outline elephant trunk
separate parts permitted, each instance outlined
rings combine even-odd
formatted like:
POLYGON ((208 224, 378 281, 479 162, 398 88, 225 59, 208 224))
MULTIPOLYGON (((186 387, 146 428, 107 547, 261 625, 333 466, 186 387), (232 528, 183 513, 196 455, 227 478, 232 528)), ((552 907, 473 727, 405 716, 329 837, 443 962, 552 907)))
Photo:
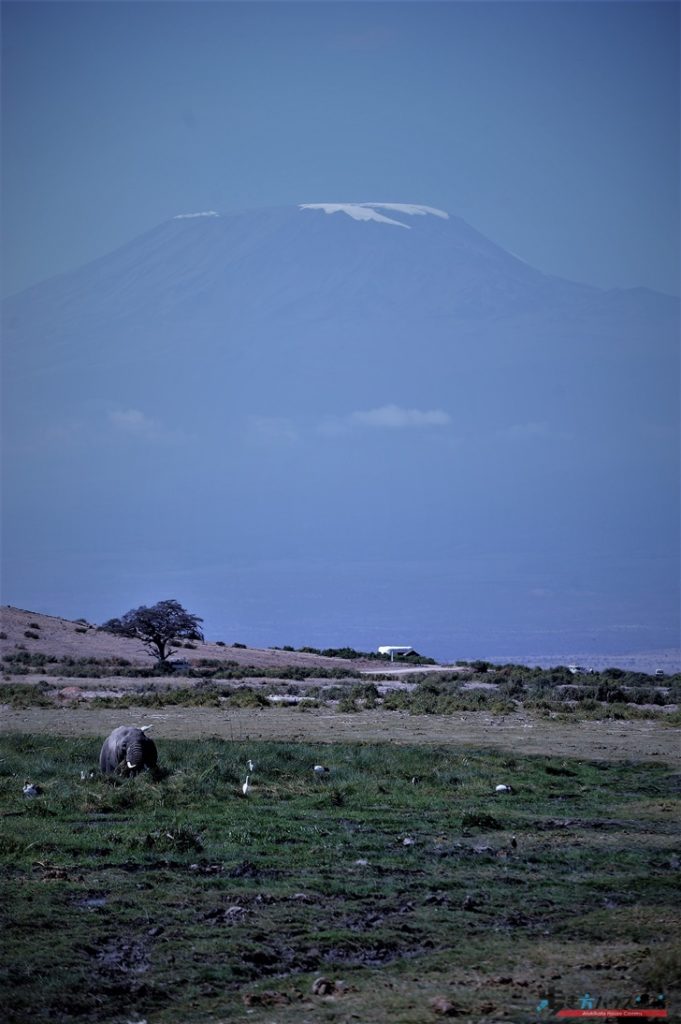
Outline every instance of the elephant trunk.
POLYGON ((139 769, 144 767, 144 756, 142 744, 140 740, 136 738, 128 745, 125 757, 127 769, 139 769))

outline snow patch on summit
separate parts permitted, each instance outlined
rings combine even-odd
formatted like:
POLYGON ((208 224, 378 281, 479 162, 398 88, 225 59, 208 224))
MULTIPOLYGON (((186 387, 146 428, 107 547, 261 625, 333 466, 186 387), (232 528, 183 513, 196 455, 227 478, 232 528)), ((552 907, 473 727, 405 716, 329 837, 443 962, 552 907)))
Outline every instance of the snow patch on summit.
POLYGON ((413 204, 377 203, 317 203, 315 204, 299 204, 300 209, 322 210, 327 214, 341 212, 358 221, 373 221, 395 225, 410 229, 410 225, 404 223, 400 220, 385 216, 380 210, 386 210, 412 216, 433 215, 447 220, 450 216, 444 211, 428 206, 413 204))
POLYGON ((374 203, 369 204, 359 204, 364 206, 377 207, 411 215, 433 215, 443 219, 449 219, 449 214, 439 209, 423 205, 412 204, 374 203))
POLYGON ((188 213, 175 215, 174 219, 190 219, 200 217, 219 217, 220 215, 218 212, 211 210, 209 211, 205 211, 193 213, 188 213))

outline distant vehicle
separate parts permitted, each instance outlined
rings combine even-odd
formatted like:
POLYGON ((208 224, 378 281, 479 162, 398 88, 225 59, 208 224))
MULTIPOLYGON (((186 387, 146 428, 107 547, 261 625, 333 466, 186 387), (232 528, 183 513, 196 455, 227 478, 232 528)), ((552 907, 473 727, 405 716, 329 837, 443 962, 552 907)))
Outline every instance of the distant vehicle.
POLYGON ((406 655, 415 649, 411 646, 394 646, 386 645, 378 647, 378 653, 384 655, 390 655, 391 662, 394 661, 395 655, 406 655))
POLYGON ((168 665, 175 673, 179 673, 189 671, 192 669, 192 664, 187 660, 176 660, 168 662, 168 665))
POLYGON ((654 674, 656 678, 657 677, 663 677, 665 676, 665 672, 661 669, 657 669, 654 674))
POLYGON ((569 671, 573 674, 586 674, 586 668, 582 666, 573 664, 567 666, 569 671))

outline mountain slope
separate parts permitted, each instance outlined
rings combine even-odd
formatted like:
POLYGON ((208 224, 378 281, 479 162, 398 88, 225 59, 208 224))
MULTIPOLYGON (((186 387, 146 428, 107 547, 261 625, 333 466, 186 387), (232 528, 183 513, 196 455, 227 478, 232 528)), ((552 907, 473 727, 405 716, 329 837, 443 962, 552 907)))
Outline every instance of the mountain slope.
POLYGON ((581 650, 585 636, 648 647, 674 645, 678 488, 678 300, 644 290, 604 291, 545 275, 486 239, 459 218, 412 204, 303 204, 228 216, 183 216, 169 221, 92 264, 11 297, 3 307, 7 585, 11 601, 41 608, 40 594, 69 592, 64 573, 75 566, 91 618, 104 618, 169 591, 164 581, 200 594, 218 632, 225 616, 250 643, 349 643, 361 648, 391 641, 391 631, 443 658, 461 654, 461 642, 517 649, 520 634, 534 650, 555 649, 565 628, 581 650))

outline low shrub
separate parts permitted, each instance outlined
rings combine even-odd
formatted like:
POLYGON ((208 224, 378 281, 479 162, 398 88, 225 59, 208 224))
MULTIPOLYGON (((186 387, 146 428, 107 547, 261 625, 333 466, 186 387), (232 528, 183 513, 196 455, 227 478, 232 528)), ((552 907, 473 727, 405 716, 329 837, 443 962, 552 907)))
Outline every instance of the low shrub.
POLYGON ((34 686, 26 684, 14 684, 4 685, 0 693, 0 699, 5 703, 16 709, 22 709, 30 707, 51 707, 54 703, 52 698, 53 690, 44 680, 34 686))
POLYGON ((192 851, 201 852, 204 848, 201 836, 189 825, 180 825, 168 830, 163 829, 150 832, 139 838, 135 837, 131 842, 132 847, 140 846, 144 849, 167 852, 187 852, 192 851))
POLYGON ((271 706, 269 699, 263 694, 248 687, 243 687, 228 695, 227 704, 232 707, 247 708, 267 708, 271 706))
POLYGON ((641 964, 639 970, 639 975, 643 983, 652 993, 678 991, 681 987, 681 941, 672 941, 663 948, 654 949, 641 964))
POLYGON ((335 710, 339 713, 355 713, 361 710, 360 709, 355 699, 348 695, 338 702, 335 710))
POLYGON ((491 830, 498 830, 504 827, 494 816, 488 813, 475 810, 464 812, 462 816, 461 823, 463 829, 474 827, 491 830))

